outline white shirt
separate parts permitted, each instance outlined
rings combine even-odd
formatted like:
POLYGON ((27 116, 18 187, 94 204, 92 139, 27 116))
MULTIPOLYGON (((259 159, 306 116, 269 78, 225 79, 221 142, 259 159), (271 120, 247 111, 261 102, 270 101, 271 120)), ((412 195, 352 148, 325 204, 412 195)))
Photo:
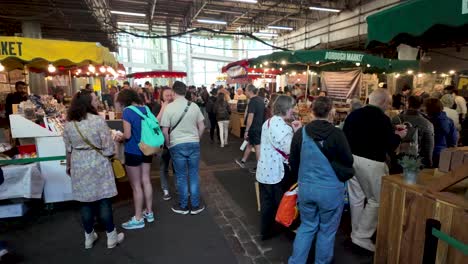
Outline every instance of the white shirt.
POLYGON ((273 116, 270 120, 270 125, 268 128, 268 120, 262 125, 261 145, 260 158, 257 164, 256 178, 258 182, 265 184, 277 184, 284 178, 284 165, 287 161, 275 148, 279 149, 289 156, 290 152, 290 147, 293 136, 293 130, 280 116, 273 116))
POLYGON ((463 117, 465 117, 467 113, 467 103, 465 99, 461 96, 455 96, 455 102, 457 106, 456 110, 458 114, 463 114, 463 117))
MULTIPOLYGON (((170 144, 169 149, 179 144, 186 143, 190 143, 199 142, 198 123, 204 120, 204 118, 199 108, 195 103, 191 103, 190 107, 189 107, 187 112, 177 127, 172 131, 170 131, 170 144)), ((188 101, 184 98, 180 97, 172 102, 173 103, 168 104, 164 112, 161 122, 161 126, 164 127, 171 128, 175 126, 180 119, 187 105, 188 101)))
POLYGON ((461 127, 459 121, 459 117, 457 111, 449 108, 448 107, 444 107, 444 110, 443 110, 447 115, 449 119, 451 119, 454 123, 455 127, 457 130, 461 130, 461 127))

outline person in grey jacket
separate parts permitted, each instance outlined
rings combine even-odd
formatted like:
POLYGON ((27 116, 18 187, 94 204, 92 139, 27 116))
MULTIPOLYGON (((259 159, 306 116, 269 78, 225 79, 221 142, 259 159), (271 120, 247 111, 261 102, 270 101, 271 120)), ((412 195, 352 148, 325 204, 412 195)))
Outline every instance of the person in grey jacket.
POLYGON ((427 168, 433 168, 432 160, 434 145, 434 126, 425 116, 420 110, 422 103, 422 99, 416 96, 410 96, 408 99, 408 110, 403 112, 399 115, 393 118, 392 122, 394 125, 401 124, 405 122, 409 123, 418 130, 418 139, 419 155, 422 159, 423 165, 427 168))

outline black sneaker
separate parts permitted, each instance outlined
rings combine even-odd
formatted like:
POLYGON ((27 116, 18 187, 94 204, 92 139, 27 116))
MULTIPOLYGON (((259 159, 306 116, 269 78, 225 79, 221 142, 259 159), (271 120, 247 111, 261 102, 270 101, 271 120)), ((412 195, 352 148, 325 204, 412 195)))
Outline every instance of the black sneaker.
POLYGON ((245 162, 241 160, 237 159, 235 161, 241 168, 245 168, 246 166, 245 167, 245 162))
POLYGON ((205 210, 205 206, 201 205, 197 207, 193 207, 191 211, 190 212, 191 215, 196 215, 200 213, 205 210))
POLYGON ((165 193, 164 195, 163 193, 163 199, 164 201, 168 201, 171 200, 172 197, 171 196, 169 193, 165 193))
POLYGON ((257 168, 253 168, 249 170, 250 173, 255 174, 256 174, 257 168))
POLYGON ((173 212, 174 212, 178 214, 186 215, 190 213, 190 210, 186 208, 183 208, 178 205, 176 206, 174 206, 171 208, 173 212))

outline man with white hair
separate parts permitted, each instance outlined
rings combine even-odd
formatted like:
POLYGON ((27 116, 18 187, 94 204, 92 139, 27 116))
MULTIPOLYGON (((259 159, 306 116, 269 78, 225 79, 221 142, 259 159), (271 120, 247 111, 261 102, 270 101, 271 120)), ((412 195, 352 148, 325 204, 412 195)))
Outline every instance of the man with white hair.
POLYGON ((387 89, 378 88, 369 96, 369 105, 354 111, 347 117, 343 130, 348 140, 353 154, 355 175, 348 183, 348 188, 352 222, 352 228, 351 239, 353 243, 361 247, 370 251, 375 251, 375 245, 370 239, 376 230, 380 198, 381 180, 383 176, 388 174, 388 168, 385 162, 388 154, 393 153, 407 133, 406 128, 400 127, 395 131, 389 117, 385 115, 385 110, 391 106, 391 96, 387 89), (365 199, 367 199, 367 204, 364 206, 365 199))

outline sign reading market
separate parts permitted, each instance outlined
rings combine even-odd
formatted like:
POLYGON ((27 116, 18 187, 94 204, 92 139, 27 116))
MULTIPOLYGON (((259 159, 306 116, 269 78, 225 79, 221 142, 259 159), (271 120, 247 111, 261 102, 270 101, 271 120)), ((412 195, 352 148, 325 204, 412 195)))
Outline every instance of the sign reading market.
POLYGON ((23 43, 22 42, 10 41, 0 41, 0 55, 7 56, 22 56, 22 47, 23 43))
POLYGON ((327 51, 325 54, 325 60, 342 61, 358 62, 362 62, 362 60, 364 56, 364 54, 355 53, 337 52, 327 51))

